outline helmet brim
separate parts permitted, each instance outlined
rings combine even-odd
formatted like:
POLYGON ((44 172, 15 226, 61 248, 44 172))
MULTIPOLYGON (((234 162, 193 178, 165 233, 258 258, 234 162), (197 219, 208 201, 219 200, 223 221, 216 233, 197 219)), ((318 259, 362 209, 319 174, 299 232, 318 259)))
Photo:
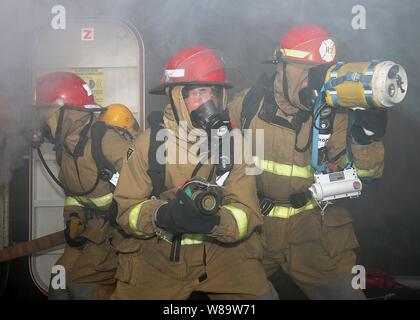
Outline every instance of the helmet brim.
POLYGON ((150 90, 149 93, 149 94, 160 95, 164 95, 165 93, 165 88, 167 87, 166 83, 165 85, 161 85, 150 90))
MULTIPOLYGON (((74 106, 64 105, 65 107, 77 110, 84 109, 94 111, 103 111, 107 109, 103 107, 98 104, 88 104, 90 105, 78 106, 74 106)), ((39 109, 49 109, 60 108, 64 106, 57 104, 43 103, 35 104, 37 103, 33 104, 33 107, 39 109)))
POLYGON ((233 85, 229 83, 213 82, 173 82, 175 83, 171 83, 163 84, 150 90, 149 92, 150 94, 161 95, 165 95, 166 93, 166 88, 168 87, 183 86, 218 86, 223 87, 227 89, 233 88, 233 85))
MULTIPOLYGON (((276 65, 280 63, 291 63, 296 64, 305 65, 309 67, 315 67, 320 65, 324 65, 322 63, 307 61, 293 59, 285 57, 277 58, 271 57, 273 58, 269 58, 261 62, 263 64, 272 64, 276 65)), ((326 65, 332 64, 334 63, 323 63, 326 65)))

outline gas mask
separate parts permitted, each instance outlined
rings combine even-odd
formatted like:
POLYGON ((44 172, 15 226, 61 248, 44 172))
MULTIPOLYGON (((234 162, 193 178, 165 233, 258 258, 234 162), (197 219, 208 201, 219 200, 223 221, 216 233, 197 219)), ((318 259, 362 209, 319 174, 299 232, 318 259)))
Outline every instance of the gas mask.
POLYGON ((231 129, 229 114, 225 111, 220 111, 216 106, 212 100, 209 100, 204 103, 198 108, 190 113, 190 116, 193 126, 204 130, 209 134, 215 131, 217 136, 222 136, 229 132, 232 128, 231 129))
POLYGON ((321 89, 325 81, 326 74, 328 69, 331 65, 320 65, 309 69, 308 75, 308 85, 299 91, 299 97, 300 103, 304 106, 310 111, 313 107, 321 89))
POLYGON ((217 174, 222 174, 231 170, 233 166, 233 142, 229 134, 232 129, 229 115, 226 109, 222 111, 218 106, 223 106, 223 89, 212 87, 185 87, 183 90, 183 96, 188 108, 196 108, 190 112, 190 118, 194 127, 205 130, 208 136, 209 148, 212 152, 218 150, 218 155, 217 174), (231 140, 227 145, 227 139, 231 140), (226 150, 227 146, 229 146, 229 150, 226 150))
POLYGON ((184 100, 189 108, 194 108, 190 113, 190 118, 194 127, 205 130, 208 134, 212 134, 212 130, 216 130, 216 136, 222 136, 231 130, 229 114, 225 111, 222 111, 220 107, 223 105, 223 89, 214 87, 193 87, 189 86, 184 88, 182 92, 184 100))

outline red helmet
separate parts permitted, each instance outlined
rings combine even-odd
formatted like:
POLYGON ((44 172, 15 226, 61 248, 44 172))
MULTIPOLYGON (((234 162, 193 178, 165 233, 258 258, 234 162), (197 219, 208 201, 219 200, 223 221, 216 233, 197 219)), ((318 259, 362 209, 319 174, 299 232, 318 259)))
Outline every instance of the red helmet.
POLYGON ((316 64, 329 64, 335 62, 336 51, 335 44, 328 32, 319 26, 311 24, 306 24, 289 29, 280 41, 280 59, 283 59, 287 61, 295 61, 316 64))
POLYGON ((163 77, 160 82, 160 86, 150 91, 153 94, 164 94, 165 87, 180 85, 216 85, 230 88, 231 86, 225 76, 225 66, 219 54, 214 50, 201 45, 195 45, 197 46, 183 49, 176 54, 167 62, 163 77))
POLYGON ((70 106, 86 108, 93 107, 99 107, 95 102, 93 94, 89 86, 78 76, 69 72, 57 72, 53 73, 50 73, 40 77, 36 80, 35 89, 35 105, 49 105, 70 106))

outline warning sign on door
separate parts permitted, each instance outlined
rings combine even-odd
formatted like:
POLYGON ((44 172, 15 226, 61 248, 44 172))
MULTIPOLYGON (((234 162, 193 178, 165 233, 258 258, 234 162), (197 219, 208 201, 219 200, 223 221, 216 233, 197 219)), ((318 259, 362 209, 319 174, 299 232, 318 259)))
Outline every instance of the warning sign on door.
POLYGON ((104 72, 103 68, 74 68, 74 72, 84 80, 89 86, 93 93, 95 100, 99 105, 104 106, 104 72))

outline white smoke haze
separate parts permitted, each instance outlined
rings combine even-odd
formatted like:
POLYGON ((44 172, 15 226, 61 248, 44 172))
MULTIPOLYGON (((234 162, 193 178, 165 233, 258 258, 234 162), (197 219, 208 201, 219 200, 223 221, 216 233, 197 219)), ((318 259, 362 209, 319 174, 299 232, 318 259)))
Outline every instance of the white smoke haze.
MULTIPOLYGON (((24 142, 24 133, 28 128, 27 111, 31 104, 31 48, 34 35, 39 28, 49 24, 52 18, 51 9, 55 4, 65 6, 67 17, 86 17, 109 16, 125 19, 137 27, 144 40, 145 54, 146 92, 158 85, 166 61, 181 48, 200 43, 221 51, 236 70, 235 92, 253 84, 261 72, 274 73, 274 66, 259 63, 271 56, 281 36, 289 27, 303 23, 317 23, 331 32, 336 40, 338 59, 349 61, 368 61, 374 58, 392 60, 402 65, 407 71, 409 79, 408 93, 403 103, 389 112, 388 132, 385 139, 386 153, 385 173, 382 181, 364 191, 362 198, 348 203, 353 215, 362 247, 367 246, 392 268, 397 266, 405 272, 414 274, 420 270, 420 261, 413 263, 414 248, 420 244, 417 228, 419 224, 418 211, 420 204, 418 193, 420 150, 417 138, 420 134, 419 82, 420 68, 420 1, 414 0, 296 0, 292 1, 276 0, 257 1, 253 0, 230 1, 226 0, 69 0, 1 0, 0 5, 0 93, 1 101, 13 101, 11 105, 1 103, 0 122, 1 174, 0 183, 12 179, 12 169, 23 165, 22 156, 29 154, 28 143, 24 142), (366 30, 356 30, 352 29, 352 9, 357 4, 366 8, 366 30), (5 121, 5 114, 13 119, 5 121)), ((168 101, 163 97, 146 94, 146 114, 154 110, 161 110, 168 101)), ((364 261, 375 261, 375 255, 361 253, 364 261)))

